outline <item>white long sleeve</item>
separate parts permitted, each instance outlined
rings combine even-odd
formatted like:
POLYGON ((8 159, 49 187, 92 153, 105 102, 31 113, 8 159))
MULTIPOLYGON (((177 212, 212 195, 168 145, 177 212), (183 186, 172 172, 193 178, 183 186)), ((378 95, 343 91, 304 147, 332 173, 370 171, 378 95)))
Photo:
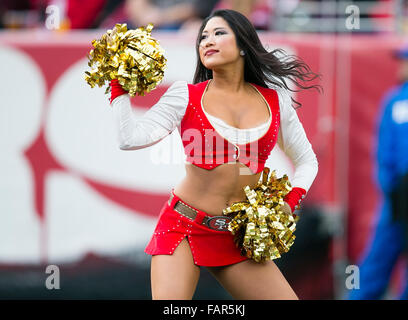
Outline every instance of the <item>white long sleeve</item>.
POLYGON ((120 149, 125 150, 136 150, 148 147, 157 143, 170 134, 180 123, 185 113, 188 103, 189 96, 188 91, 188 86, 186 81, 175 81, 160 98, 160 100, 140 117, 135 117, 131 107, 130 98, 128 94, 121 95, 113 100, 112 105, 115 120, 116 130, 118 133, 118 140, 120 149))
POLYGON ((278 92, 281 118, 280 121, 280 128, 277 142, 282 151, 289 157, 293 164, 295 169, 294 176, 291 182, 292 187, 300 187, 308 191, 312 184, 318 172, 318 163, 317 158, 307 137, 302 124, 299 119, 295 110, 292 106, 291 98, 288 90, 276 87, 278 88, 273 88, 278 92))

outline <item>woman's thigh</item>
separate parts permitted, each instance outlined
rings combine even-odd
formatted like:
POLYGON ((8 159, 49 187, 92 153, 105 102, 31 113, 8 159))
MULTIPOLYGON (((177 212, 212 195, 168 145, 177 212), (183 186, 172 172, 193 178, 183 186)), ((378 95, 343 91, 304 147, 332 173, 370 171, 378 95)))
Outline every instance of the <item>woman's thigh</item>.
POLYGON ((294 300, 298 300, 297 296, 279 269, 273 261, 267 261, 262 263, 258 263, 250 259, 238 263, 226 266, 218 267, 206 267, 212 273, 218 281, 231 295, 234 299, 247 300, 281 300, 285 299, 294 300))
POLYGON ((179 244, 172 255, 156 255, 152 256, 151 265, 151 277, 152 299, 159 299, 163 300, 172 299, 184 300, 192 299, 199 279, 200 272, 200 268, 194 264, 193 258, 187 238, 184 238, 179 244))

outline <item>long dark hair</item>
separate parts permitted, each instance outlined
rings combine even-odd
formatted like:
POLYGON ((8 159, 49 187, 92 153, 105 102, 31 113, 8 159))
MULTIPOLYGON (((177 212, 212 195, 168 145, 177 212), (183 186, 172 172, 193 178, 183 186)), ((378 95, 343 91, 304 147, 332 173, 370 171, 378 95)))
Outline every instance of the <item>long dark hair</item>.
MULTIPOLYGON (((197 64, 193 81, 194 84, 208 80, 213 78, 212 71, 208 69, 202 64, 199 53, 199 47, 202 32, 209 20, 214 17, 222 17, 229 25, 235 35, 238 48, 245 51, 244 80, 247 82, 254 83, 263 87, 268 88, 268 84, 273 84, 291 91, 296 92, 301 90, 293 90, 289 88, 286 79, 290 80, 302 89, 307 89, 314 88, 321 93, 322 89, 320 85, 303 85, 300 81, 304 82, 311 81, 317 78, 322 78, 319 74, 312 72, 308 65, 295 55, 288 55, 284 50, 279 48, 269 52, 264 48, 252 23, 242 14, 234 10, 225 9, 215 11, 205 18, 200 28, 196 42, 197 64)), ((293 99, 291 100, 300 107, 302 104, 293 99)))

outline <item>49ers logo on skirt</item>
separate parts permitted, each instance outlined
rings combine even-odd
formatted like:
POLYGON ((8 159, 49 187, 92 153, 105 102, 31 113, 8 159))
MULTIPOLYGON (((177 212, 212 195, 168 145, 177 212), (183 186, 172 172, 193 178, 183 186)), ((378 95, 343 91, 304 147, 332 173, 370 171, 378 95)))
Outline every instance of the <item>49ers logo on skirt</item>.
POLYGON ((208 219, 207 224, 209 228, 220 231, 228 231, 228 225, 231 219, 232 218, 226 217, 213 217, 208 219))

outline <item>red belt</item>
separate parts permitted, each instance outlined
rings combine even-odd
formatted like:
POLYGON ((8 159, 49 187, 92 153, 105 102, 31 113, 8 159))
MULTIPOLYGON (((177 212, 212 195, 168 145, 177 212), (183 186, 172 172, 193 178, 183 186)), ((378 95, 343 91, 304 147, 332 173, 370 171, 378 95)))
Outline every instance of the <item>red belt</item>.
MULTIPOLYGON (((206 215, 202 220, 201 224, 213 230, 221 231, 225 231, 229 232, 228 225, 231 220, 231 218, 227 216, 212 216, 206 215)), ((186 217, 194 221, 197 215, 198 211, 179 200, 174 204, 173 210, 186 217)), ((171 201, 174 196, 172 192, 168 201, 169 205, 171 204, 171 201)))

